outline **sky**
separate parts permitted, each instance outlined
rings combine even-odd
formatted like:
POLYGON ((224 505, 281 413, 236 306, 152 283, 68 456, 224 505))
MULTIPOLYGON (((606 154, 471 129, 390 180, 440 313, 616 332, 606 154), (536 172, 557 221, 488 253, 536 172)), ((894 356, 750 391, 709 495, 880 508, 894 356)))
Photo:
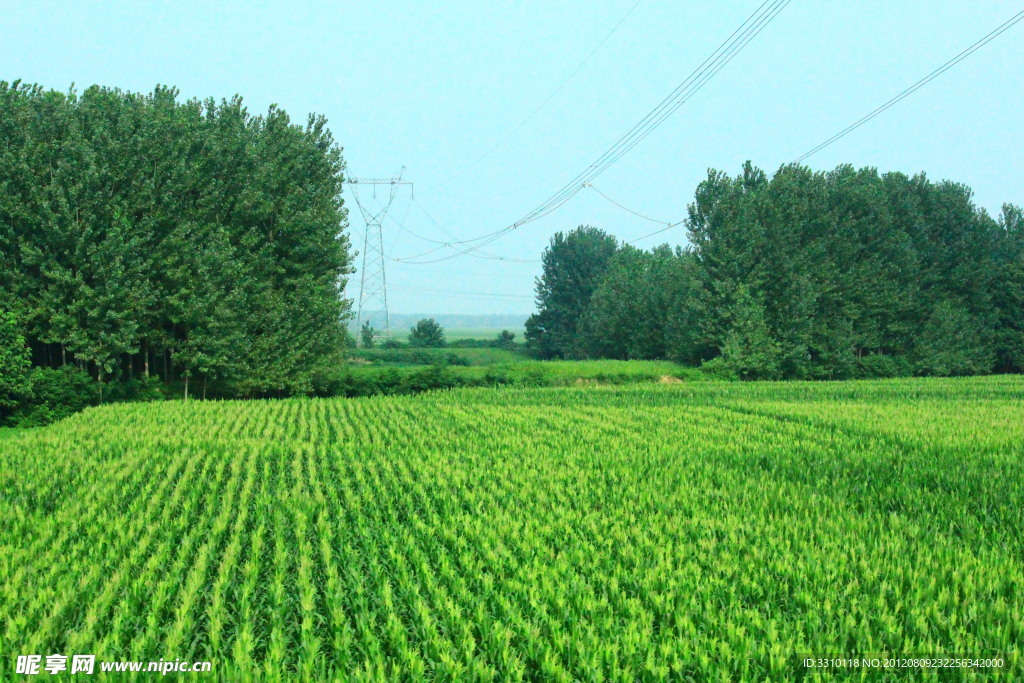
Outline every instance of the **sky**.
MULTIPOLYGON (((0 44, 0 79, 33 82, 59 90, 96 84, 143 92, 159 84, 178 86, 184 98, 242 96, 253 114, 276 102, 300 123, 312 112, 326 115, 353 177, 391 177, 401 170, 414 187, 399 192, 383 225, 390 310, 401 313, 530 313, 539 263, 459 257, 437 264, 397 262, 438 246, 415 235, 441 241, 472 238, 508 226, 549 197, 667 96, 760 5, 756 1, 564 0, 389 2, 116 2, 48 2, 4 2, 4 37, 0 44)), ((643 142, 592 183, 624 207, 660 221, 678 222, 709 167, 737 174, 745 159, 770 172, 809 150, 915 82, 1024 8, 1020 1, 864 0, 794 0, 732 62, 643 142)), ((1003 202, 1024 203, 1024 21, 904 101, 805 162, 817 170, 847 163, 959 181, 973 187, 978 205, 996 214, 1003 202)), ((547 217, 520 227, 488 247, 487 252, 513 259, 536 261, 554 233, 589 223, 627 241, 659 229, 659 225, 625 211, 589 189, 547 217)), ((684 225, 636 243, 640 247, 687 243, 684 225)), ((361 252, 365 226, 348 193, 351 242, 361 252)), ((347 291, 357 298, 359 274, 354 274, 347 291)))

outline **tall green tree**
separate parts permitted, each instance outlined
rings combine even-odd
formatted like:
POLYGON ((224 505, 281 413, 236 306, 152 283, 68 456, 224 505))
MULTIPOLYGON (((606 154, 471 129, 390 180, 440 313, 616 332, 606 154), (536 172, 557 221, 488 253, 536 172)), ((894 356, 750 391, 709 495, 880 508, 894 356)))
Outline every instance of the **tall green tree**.
POLYGON ((157 371, 166 382, 217 381, 221 395, 271 395, 306 392, 341 362, 351 304, 342 294, 352 263, 342 191, 345 163, 323 117, 311 116, 300 126, 276 105, 263 116, 251 116, 240 98, 178 101, 178 90, 160 85, 147 95, 94 86, 82 92, 61 93, 17 82, 0 84, 0 302, 19 301, 26 341, 36 365, 76 364, 103 381, 157 371))
POLYGON ((618 247, 616 239, 602 230, 588 226, 581 226, 566 234, 561 232, 556 233, 542 255, 542 275, 536 279, 536 299, 538 311, 527 320, 525 334, 528 345, 546 358, 575 356, 578 352, 577 345, 578 325, 589 303, 591 296, 603 277, 618 247))
POLYGON ((763 309, 764 332, 777 350, 779 375, 792 378, 841 378, 859 375, 868 357, 875 372, 886 356, 914 363, 919 373, 958 374, 991 370, 997 330, 1002 328, 996 282, 1000 272, 998 246, 1002 243, 999 225, 973 204, 969 188, 950 182, 932 183, 922 174, 913 177, 842 166, 828 173, 815 173, 801 166, 785 166, 769 178, 748 163, 735 179, 713 170, 698 188, 689 213, 688 225, 698 267, 695 313, 702 333, 696 345, 702 357, 723 355, 732 331, 730 313, 742 299, 741 288, 763 309))
POLYGON ((744 285, 738 285, 734 300, 727 312, 728 330, 722 346, 721 360, 726 367, 741 379, 750 380, 779 379, 783 368, 784 352, 781 344, 771 336, 766 320, 765 307, 744 285))
POLYGON ((0 419, 10 409, 19 404, 31 390, 30 373, 31 361, 30 352, 20 328, 17 317, 13 312, 0 309, 0 419))
POLYGON ((963 303, 944 298, 940 300, 930 312, 920 332, 913 354, 914 366, 918 374, 944 376, 983 374, 992 371, 994 360, 992 348, 987 342, 987 337, 978 320, 963 303))
POLYGON ((997 317, 996 333, 994 343, 997 356, 997 370, 1013 372, 1024 372, 1024 210, 1015 205, 1005 204, 1002 208, 998 229, 997 256, 998 275, 993 290, 994 305, 997 317))
POLYGON ((508 330, 502 330, 498 335, 494 343, 495 347, 510 349, 514 348, 516 334, 508 330))
POLYGON ((585 356, 626 359, 647 359, 664 358, 669 355, 668 322, 673 310, 688 307, 693 287, 692 281, 691 255, 685 252, 675 252, 665 244, 649 252, 626 245, 618 250, 590 299, 586 311, 579 324, 578 352, 585 356))
POLYGON ((371 325, 369 321, 364 321, 364 322, 360 330, 360 334, 361 344, 363 348, 373 348, 375 345, 375 340, 374 338, 376 331, 371 325))
POLYGON ((444 331, 441 325, 436 322, 433 318, 419 320, 410 330, 409 338, 409 345, 413 347, 432 347, 437 348, 444 347, 446 343, 444 331))

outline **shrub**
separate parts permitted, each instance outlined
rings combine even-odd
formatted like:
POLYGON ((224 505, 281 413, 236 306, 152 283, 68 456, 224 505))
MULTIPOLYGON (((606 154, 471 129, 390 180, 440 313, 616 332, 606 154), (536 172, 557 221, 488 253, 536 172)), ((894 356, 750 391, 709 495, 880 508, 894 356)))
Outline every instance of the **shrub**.
POLYGON ((870 354, 857 359, 857 376, 864 379, 907 377, 913 374, 910 361, 905 356, 895 356, 880 354, 870 354))
POLYGON ((411 328, 409 338, 409 345, 415 347, 442 347, 446 345, 445 335, 442 327, 432 318, 427 318, 419 321, 415 326, 411 328))
POLYGON ((29 395, 31 385, 30 352, 20 331, 16 316, 12 313, 0 310, 0 424, 2 424, 3 413, 21 403, 29 395))
POLYGON ((491 348, 495 346, 495 341, 488 339, 464 338, 462 339, 456 339, 447 342, 447 346, 451 348, 491 348))
POLYGON ((444 364, 456 366, 468 366, 472 364, 469 358, 453 353, 440 353, 431 349, 417 348, 389 348, 368 350, 363 349, 353 353, 355 357, 376 363, 387 364, 420 365, 427 365, 444 364))
POLYGON ((70 364, 57 368, 34 368, 30 374, 30 392, 27 399, 14 408, 9 419, 10 424, 21 427, 41 426, 71 415, 99 402, 99 387, 97 382, 87 373, 70 364))
POLYGON ((462 384, 459 377, 441 365, 436 365, 423 370, 407 375, 401 385, 402 393, 416 393, 438 389, 453 388, 462 384))
POLYGON ((715 379, 732 381, 739 379, 736 371, 727 363, 723 357, 720 356, 704 362, 700 367, 700 371, 706 375, 715 379))
POLYGON ((367 320, 360 329, 360 337, 363 348, 373 348, 375 344, 374 338, 376 331, 367 320))
POLYGON ((502 330, 492 344, 498 348, 503 348, 510 349, 514 348, 516 334, 508 330, 502 330))
POLYGON ((152 376, 148 378, 139 378, 107 385, 105 389, 104 401, 119 402, 137 401, 142 402, 164 400, 166 387, 157 377, 152 376))

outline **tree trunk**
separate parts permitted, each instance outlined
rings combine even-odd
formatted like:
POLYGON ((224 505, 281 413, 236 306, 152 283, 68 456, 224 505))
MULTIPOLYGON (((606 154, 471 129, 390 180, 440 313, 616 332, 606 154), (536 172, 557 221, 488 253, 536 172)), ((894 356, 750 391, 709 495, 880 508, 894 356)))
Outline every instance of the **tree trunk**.
POLYGON ((166 384, 170 382, 168 371, 168 351, 164 348, 163 359, 163 380, 166 384))
POLYGON ((204 375, 203 381, 203 385, 202 398, 205 402, 206 398, 207 388, 207 384, 208 376, 204 375))
POLYGON ((143 343, 144 370, 144 376, 148 381, 149 377, 149 353, 148 340, 144 340, 143 343))
POLYGON ((66 359, 66 348, 64 344, 61 344, 61 352, 62 366, 67 364, 66 359))
POLYGON ((184 401, 188 401, 189 378, 189 374, 186 370, 184 377, 184 401))
POLYGON ((97 378, 99 390, 99 403, 102 404, 103 402, 103 374, 102 367, 97 362, 97 378))

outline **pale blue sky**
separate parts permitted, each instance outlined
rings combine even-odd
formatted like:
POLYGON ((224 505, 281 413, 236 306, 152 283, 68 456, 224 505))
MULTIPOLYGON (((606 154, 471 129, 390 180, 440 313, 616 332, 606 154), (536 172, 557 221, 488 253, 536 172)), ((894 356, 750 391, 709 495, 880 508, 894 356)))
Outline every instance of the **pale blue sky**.
MULTIPOLYGON (((508 134, 583 60, 636 0, 485 2, 4 2, 0 79, 21 79, 64 90, 73 82, 81 89, 94 83, 147 92, 157 83, 177 85, 185 98, 241 94, 255 113, 276 102, 301 122, 310 111, 326 114, 354 175, 384 177, 406 165, 406 178, 416 183, 416 204, 401 196, 391 210, 410 230, 431 238, 448 239, 426 216, 434 216, 450 234, 464 239, 504 227, 544 200, 583 167, 582 159, 606 147, 662 100, 758 6, 759 2, 643 0, 583 69, 526 125, 480 164, 438 188, 508 134)), ((662 220, 678 220, 709 166, 736 173, 746 158, 769 171, 793 159, 884 102, 1024 8, 1020 2, 868 1, 795 0, 731 64, 644 142, 593 184, 628 207, 662 220)), ((807 162, 816 169, 844 162, 953 179, 973 186, 978 203, 995 213, 1003 201, 1024 202, 1024 27, 1021 23, 925 88, 807 162)), ((529 313, 538 265, 462 257, 437 265, 388 264, 391 310, 399 312, 529 313)), ((589 222, 629 241, 659 227, 622 211, 589 190, 546 219, 522 227, 489 247, 490 251, 517 258, 537 258, 553 232, 589 222)), ((386 221, 384 241, 390 256, 404 257, 433 248, 386 221)), ((685 241, 682 226, 638 245, 685 241)), ((358 249, 362 246, 363 221, 353 209, 350 232, 358 249)))

